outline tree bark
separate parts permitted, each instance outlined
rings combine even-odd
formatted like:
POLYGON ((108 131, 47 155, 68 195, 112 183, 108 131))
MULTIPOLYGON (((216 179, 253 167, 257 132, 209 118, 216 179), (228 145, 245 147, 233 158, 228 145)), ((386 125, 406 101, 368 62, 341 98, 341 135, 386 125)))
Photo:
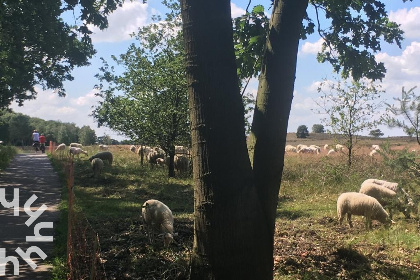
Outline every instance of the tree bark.
POLYGON ((271 244, 273 241, 277 203, 284 163, 284 157, 288 123, 293 96, 297 59, 298 48, 302 23, 308 4, 308 0, 283 0, 281 1, 274 1, 265 52, 263 59, 257 95, 257 101, 254 113, 249 143, 250 149, 253 153, 253 167, 259 199, 264 202, 264 214, 270 221, 271 244))
POLYGON ((244 113, 238 83, 234 53, 230 7, 230 0, 218 0, 210 2, 203 0, 182 0, 183 29, 185 42, 191 126, 194 190, 194 241, 191 268, 191 279, 271 279, 273 263, 269 232, 268 222, 262 211, 262 206, 258 199, 247 149, 243 117, 244 113))

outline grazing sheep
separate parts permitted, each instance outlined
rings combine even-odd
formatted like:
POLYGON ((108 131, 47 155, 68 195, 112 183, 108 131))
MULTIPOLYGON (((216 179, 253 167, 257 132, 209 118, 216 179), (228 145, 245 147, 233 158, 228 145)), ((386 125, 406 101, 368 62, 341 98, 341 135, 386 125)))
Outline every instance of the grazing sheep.
POLYGON ((79 159, 80 154, 85 154, 87 157, 88 155, 87 151, 85 151, 80 148, 74 147, 70 147, 69 151, 69 155, 74 157, 76 154, 79 159))
POLYGON ((316 148, 312 147, 305 147, 303 148, 297 151, 299 152, 296 153, 304 153, 319 154, 320 152, 320 150, 316 148))
POLYGON ((89 161, 91 161, 96 158, 99 158, 104 161, 106 160, 111 165, 112 165, 113 159, 113 154, 111 152, 107 151, 102 151, 104 152, 100 152, 94 155, 89 158, 89 161))
POLYGON ((379 150, 374 150, 376 149, 372 150, 369 154, 369 156, 373 157, 377 154, 379 154, 378 151, 379 150))
POLYGON ((380 150, 380 146, 378 145, 372 145, 372 149, 378 151, 380 150))
POLYGON ((165 166, 166 164, 166 160, 162 158, 157 158, 156 160, 156 164, 160 166, 165 166))
POLYGON ((84 146, 82 144, 76 143, 70 143, 70 145, 68 146, 73 147, 81 148, 84 146))
POLYGON ((296 146, 297 151, 299 154, 299 151, 308 147, 309 146, 302 144, 300 144, 296 146))
POLYGON ((174 167, 179 173, 183 173, 184 174, 188 172, 189 168, 189 160, 187 156, 180 155, 176 155, 174 158, 174 167))
POLYGON ((104 165, 103 161, 99 158, 95 158, 91 161, 91 165, 92 167, 93 173, 92 177, 96 177, 99 176, 104 166, 104 165))
POLYGON ((329 147, 329 145, 327 144, 324 145, 324 150, 327 150, 329 147))
POLYGON ((297 152, 297 148, 294 146, 290 145, 286 145, 285 148, 285 152, 292 152, 296 153, 297 152))
POLYGON ((189 149, 187 147, 181 146, 175 146, 175 154, 188 155, 189 153, 189 149))
POLYGON ((355 215, 364 216, 366 219, 366 229, 371 229, 371 220, 377 220, 384 224, 388 224, 393 221, 389 217, 388 213, 384 209, 377 199, 362 193, 352 192, 346 192, 348 193, 343 193, 338 197, 337 204, 337 212, 338 218, 340 225, 341 225, 345 215, 347 214, 347 219, 350 227, 353 227, 351 220, 351 215, 355 215))
POLYGON ((393 200, 390 208, 395 208, 404 214, 407 219, 410 215, 410 212, 418 213, 418 206, 404 189, 398 186, 398 183, 394 182, 390 182, 385 180, 375 179, 366 179, 361 185, 361 189, 367 187, 365 186, 374 185, 379 186, 390 190, 396 193, 396 195, 393 200))
POLYGON ((164 243, 165 247, 169 246, 169 245, 173 240, 174 235, 173 230, 174 219, 171 211, 168 206, 161 202, 157 200, 152 199, 145 202, 142 207, 142 216, 144 224, 148 232, 149 240, 151 243, 153 239, 153 233, 157 232, 163 235, 164 239, 164 243))
POLYGON ((330 149, 327 154, 327 155, 331 155, 336 153, 337 152, 333 149, 330 149))
POLYGON ((374 184, 376 183, 373 183, 369 184, 362 184, 361 189, 360 187, 359 193, 362 193, 371 196, 375 198, 384 206, 388 204, 392 200, 396 198, 396 192, 380 185, 374 184))
POLYGON ((321 148, 319 146, 315 145, 312 145, 308 146, 312 149, 313 149, 317 150, 317 154, 319 154, 321 152, 321 148))
POLYGON ((106 145, 100 144, 99 147, 99 149, 105 151, 109 149, 110 148, 106 145))
POLYGON ((132 145, 130 147, 130 151, 136 153, 136 146, 132 145))
POLYGON ((58 145, 55 150, 55 152, 60 151, 64 151, 66 147, 66 144, 62 143, 63 144, 58 145))
POLYGON ((344 146, 340 144, 336 144, 335 149, 337 151, 343 151, 344 150, 344 146))

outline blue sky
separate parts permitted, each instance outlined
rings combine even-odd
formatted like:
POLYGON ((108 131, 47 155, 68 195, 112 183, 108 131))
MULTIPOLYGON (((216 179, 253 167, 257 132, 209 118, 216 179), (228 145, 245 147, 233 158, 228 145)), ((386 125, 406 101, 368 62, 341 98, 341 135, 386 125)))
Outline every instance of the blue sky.
MULTIPOLYGON (((151 0, 145 5, 142 0, 126 3, 109 17, 109 28, 104 31, 95 29, 93 39, 97 53, 91 61, 91 66, 79 68, 74 71, 74 81, 64 83, 68 95, 64 98, 60 98, 51 90, 43 92, 40 88, 37 100, 25 102, 23 107, 18 107, 15 103, 11 106, 13 110, 35 117, 42 118, 46 120, 58 120, 64 122, 72 122, 79 126, 88 125, 95 130, 98 137, 106 134, 116 139, 125 139, 117 133, 104 127, 98 128, 93 118, 89 116, 92 106, 97 104, 98 99, 95 95, 94 85, 99 81, 93 76, 99 72, 98 68, 101 66, 100 57, 110 61, 111 55, 118 55, 126 52, 129 45, 134 42, 129 35, 142 26, 149 23, 152 14, 163 14, 163 7, 158 0, 151 0)), ((401 49, 394 45, 383 44, 382 51, 376 55, 378 60, 384 63, 388 73, 380 85, 385 92, 382 96, 385 101, 393 103, 393 97, 399 97, 403 86, 407 89, 420 85, 420 3, 414 1, 405 3, 401 0, 385 1, 391 20, 401 24, 401 28, 405 31, 405 39, 401 49)), ((316 61, 316 54, 322 43, 318 35, 314 34, 304 41, 300 41, 294 96, 288 127, 288 132, 296 132, 298 125, 306 125, 310 130, 313 124, 320 124, 323 117, 310 110, 318 108, 314 101, 318 97, 317 86, 324 78, 333 79, 332 67, 327 64, 321 64, 316 61)), ((233 17, 241 15, 248 4, 247 0, 234 0, 231 5, 233 17)), ((379 128, 388 136, 405 135, 400 129, 391 129, 383 126, 379 128)), ((272 1, 251 1, 251 7, 261 3, 267 8, 272 1)), ((256 94, 257 80, 250 83, 249 92, 256 94)), ((66 20, 75 20, 71 15, 66 20)), ((415 92, 420 96, 420 87, 415 92)))

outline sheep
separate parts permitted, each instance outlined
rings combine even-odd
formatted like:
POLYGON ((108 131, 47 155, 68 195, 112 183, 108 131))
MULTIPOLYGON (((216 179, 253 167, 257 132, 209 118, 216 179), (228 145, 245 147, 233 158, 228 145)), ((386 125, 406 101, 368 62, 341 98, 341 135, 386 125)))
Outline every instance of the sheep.
POLYGON ((104 166, 103 160, 99 158, 95 158, 91 161, 91 165, 92 167, 93 173, 92 177, 97 177, 101 172, 104 166))
POLYGON ((149 240, 151 243, 153 238, 152 239, 153 232, 157 232, 163 235, 164 239, 164 243, 165 247, 168 247, 170 243, 174 241, 173 237, 174 235, 173 231, 174 219, 171 211, 168 206, 161 202, 157 200, 152 199, 146 201, 142 206, 142 216, 144 224, 148 232, 149 240))
POLYGON ((285 148, 285 152, 292 152, 296 153, 297 152, 297 148, 294 146, 290 145, 286 145, 285 148))
POLYGON ((106 145, 100 144, 99 147, 99 149, 105 151, 109 149, 110 148, 106 145))
POLYGON ((321 148, 319 146, 315 145, 310 145, 309 148, 317 150, 316 154, 317 153, 318 155, 321 151, 321 148))
POLYGON ((302 144, 300 144, 296 146, 296 147, 298 154, 300 150, 308 147, 309 146, 302 144))
POLYGON ((324 150, 327 150, 329 147, 329 145, 327 144, 324 145, 324 150))
POLYGON ((70 143, 70 145, 68 146, 73 147, 81 148, 84 146, 82 144, 76 143, 70 143))
MULTIPOLYGON (((409 195, 404 189, 398 186, 398 183, 394 182, 390 182, 385 180, 375 179, 366 179, 361 185, 361 189, 365 189, 372 185, 381 187, 392 191, 396 194, 391 202, 392 202, 391 208, 397 208, 401 212, 408 218, 410 216, 410 212, 418 213, 418 208, 416 204, 409 195)), ((374 187, 369 187, 372 188, 374 187)), ((382 191, 385 192, 387 191, 382 191)))
POLYGON ((67 145, 63 143, 59 145, 58 145, 55 150, 55 152, 60 151, 61 151, 65 150, 66 146, 67 145))
POLYGON ((347 214, 347 218, 350 228, 354 226, 351 221, 351 215, 355 215, 364 216, 366 219, 366 229, 371 229, 371 220, 377 220, 382 223, 387 224, 392 222, 388 214, 379 202, 375 198, 362 193, 352 192, 347 192, 340 195, 337 200, 337 213, 340 226, 345 215, 347 214))
POLYGON ((162 166, 166 165, 166 160, 162 158, 157 158, 156 160, 156 164, 160 166, 162 166))
POLYGON ((189 149, 187 147, 181 146, 175 146, 175 154, 188 155, 189 153, 189 149))
POLYGON ((174 158, 174 166, 175 170, 176 170, 180 173, 184 173, 184 174, 188 172, 189 165, 189 161, 188 157, 181 155, 176 155, 174 158))
POLYGON ((327 154, 327 155, 331 155, 336 153, 337 152, 333 149, 330 149, 327 154))
POLYGON ((70 147, 69 151, 69 155, 74 157, 74 155, 77 155, 78 159, 80 154, 85 154, 87 157, 88 155, 87 151, 85 151, 80 148, 74 147, 70 147))
POLYGON ((337 151, 343 151, 344 150, 344 146, 340 144, 336 144, 335 149, 337 151))
POLYGON ((378 145, 372 145, 372 149, 378 151, 380 150, 380 146, 378 145))
POLYGON ((94 155, 89 158, 89 161, 91 161, 96 158, 99 158, 104 161, 106 160, 111 165, 112 165, 113 159, 113 154, 111 152, 107 151, 102 151, 104 152, 100 152, 94 155))
POLYGON ((377 152, 379 151, 375 149, 373 150, 369 153, 370 158, 371 157, 373 157, 377 154, 380 154, 377 152))
POLYGON ((132 145, 130 147, 130 151, 136 153, 136 146, 132 145))
POLYGON ((396 198, 396 192, 380 185, 373 183, 368 184, 366 183, 367 184, 362 184, 361 189, 360 187, 359 193, 362 193, 371 196, 375 198, 384 206, 388 204, 390 200, 392 200, 396 198))
POLYGON ((299 150, 298 151, 297 153, 307 153, 318 154, 321 152, 317 149, 312 147, 305 147, 299 150))

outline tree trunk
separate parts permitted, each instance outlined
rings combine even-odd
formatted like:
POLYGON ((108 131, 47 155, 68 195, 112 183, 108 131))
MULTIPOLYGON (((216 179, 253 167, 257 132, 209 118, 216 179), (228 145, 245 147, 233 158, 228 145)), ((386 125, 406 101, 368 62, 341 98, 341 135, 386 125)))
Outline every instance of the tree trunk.
POLYGON ((181 0, 186 56, 192 143, 194 189, 194 241, 191 268, 191 279, 272 279, 272 247, 269 227, 270 223, 263 214, 262 205, 258 198, 247 150, 243 117, 244 113, 239 89, 234 52, 230 8, 230 0, 215 0, 210 3, 205 0, 181 0))
POLYGON ((273 244, 277 203, 284 163, 284 157, 289 117, 293 96, 298 48, 303 17, 307 8, 308 0, 284 0, 274 2, 269 28, 269 34, 263 59, 255 108, 249 143, 250 149, 253 153, 253 169, 260 201, 264 202, 264 216, 269 218, 270 242, 273 244))

